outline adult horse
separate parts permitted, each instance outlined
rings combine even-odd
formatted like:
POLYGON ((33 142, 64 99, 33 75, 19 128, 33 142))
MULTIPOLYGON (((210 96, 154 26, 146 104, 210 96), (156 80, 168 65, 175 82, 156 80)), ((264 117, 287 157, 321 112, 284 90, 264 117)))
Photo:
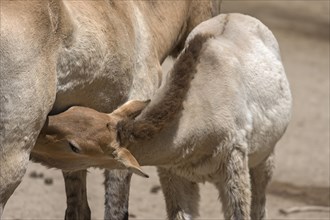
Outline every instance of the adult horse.
MULTIPOLYGON (((195 0, 159 1, 113 1, 109 0, 91 1, 44 0, 26 1, 16 1, 0 0, 1 8, 0 80, 0 144, 0 218, 6 202, 19 184, 26 170, 31 151, 48 114, 58 114, 73 105, 87 106, 103 112, 111 112, 120 104, 131 99, 146 99, 152 95, 160 83, 161 62, 170 54, 175 54, 181 49, 187 35, 196 25, 218 13, 220 1, 214 0, 203 1, 195 0)), ((66 211, 66 218, 81 219, 91 218, 86 196, 85 184, 86 171, 78 171, 70 174, 64 172, 68 207, 66 211)), ((128 188, 129 184, 130 174, 112 175, 106 172, 106 183, 125 180, 127 184, 112 184, 113 189, 106 186, 108 196, 118 193, 120 187, 128 188)), ((127 201, 119 201, 115 195, 106 203, 115 205, 120 204, 119 211, 127 206, 127 201)), ((106 216, 122 218, 127 212, 120 212, 106 208, 106 216)))

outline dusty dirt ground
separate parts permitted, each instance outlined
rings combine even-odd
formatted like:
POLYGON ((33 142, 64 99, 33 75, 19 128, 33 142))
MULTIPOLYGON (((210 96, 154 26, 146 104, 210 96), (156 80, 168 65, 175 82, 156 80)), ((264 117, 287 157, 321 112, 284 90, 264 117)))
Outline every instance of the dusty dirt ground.
MULTIPOLYGON (((267 206, 269 219, 330 219, 330 212, 303 212, 286 215, 281 214, 278 210, 294 207, 300 207, 308 205, 330 206, 329 154, 329 1, 237 1, 224 1, 222 5, 222 12, 241 12, 255 16, 265 23, 273 31, 279 42, 283 61, 291 86, 294 99, 294 105, 292 121, 284 137, 278 144, 276 150, 277 159, 276 168, 273 179, 268 191, 267 206)), ((66 204, 63 180, 60 170, 48 169, 38 164, 30 163, 28 170, 23 181, 8 202, 4 212, 3 219, 63 219, 66 204), (32 179, 33 172, 40 176, 32 179)), ((133 177, 130 200, 130 219, 165 219, 165 206, 155 169, 150 166, 143 169, 152 177, 145 180, 137 176, 133 177)), ((88 197, 93 219, 103 219, 104 203, 103 175, 101 170, 91 169, 88 178, 88 197)), ((217 192, 211 184, 201 184, 200 219, 222 219, 222 213, 217 192)), ((166 62, 164 69, 169 68, 170 62, 166 62)))

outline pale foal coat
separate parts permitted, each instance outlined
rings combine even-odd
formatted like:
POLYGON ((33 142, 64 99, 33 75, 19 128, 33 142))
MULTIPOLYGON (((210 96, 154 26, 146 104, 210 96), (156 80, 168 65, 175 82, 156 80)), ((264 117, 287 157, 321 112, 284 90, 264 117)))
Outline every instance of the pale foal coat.
MULTIPOLYGON (((249 190, 252 186, 252 219, 265 218, 265 188, 272 172, 272 156, 275 145, 282 136, 289 122, 291 115, 292 100, 289 86, 280 57, 278 44, 271 31, 255 18, 238 14, 230 14, 219 16, 204 22, 195 28, 188 37, 187 43, 198 34, 210 34, 214 36, 205 43, 197 68, 197 72, 189 90, 180 117, 151 141, 140 143, 127 147, 137 159, 141 165, 158 165, 162 186, 167 204, 169 219, 179 215, 197 216, 197 209, 198 192, 193 192, 196 187, 193 183, 208 181, 213 182, 219 190, 223 204, 226 219, 233 219, 247 218, 250 211, 249 206, 241 206, 242 203, 248 205, 251 201, 249 190), (237 181, 237 185, 230 186, 229 181, 237 181), (251 184, 249 178, 249 169, 251 176, 251 184), (169 179, 174 180, 170 184, 169 179)), ((161 96, 162 92, 158 92, 153 99, 157 99, 157 95, 161 96)))

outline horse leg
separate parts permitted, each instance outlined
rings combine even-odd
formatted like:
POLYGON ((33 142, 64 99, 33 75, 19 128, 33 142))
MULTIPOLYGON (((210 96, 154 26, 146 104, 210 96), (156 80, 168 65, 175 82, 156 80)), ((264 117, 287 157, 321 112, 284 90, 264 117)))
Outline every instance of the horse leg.
POLYGON ((219 191, 223 206, 224 213, 225 219, 230 220, 237 220, 248 219, 250 218, 250 214, 251 194, 249 174, 247 153, 242 150, 238 148, 234 148, 225 161, 222 172, 223 171, 221 183, 217 183, 215 184, 219 191))
POLYGON ((128 214, 129 196, 130 184, 132 173, 128 171, 124 170, 105 170, 104 174, 105 176, 105 180, 104 184, 105 188, 105 209, 104 220, 128 220, 128 214))
POLYGON ((272 155, 256 167, 250 169, 251 184, 252 190, 252 196, 251 215, 251 219, 255 220, 264 219, 266 218, 266 212, 265 208, 266 198, 266 188, 271 178, 273 172, 274 162, 273 164, 274 156, 272 155))
POLYGON ((80 170, 82 171, 70 172, 63 172, 64 179, 65 183, 65 187, 67 199, 67 208, 65 214, 65 220, 87 220, 91 219, 91 212, 88 203, 87 199, 86 178, 87 174, 87 170, 80 170))
MULTIPOLYGON (((31 151, 46 120, 47 115, 51 109, 55 98, 56 87, 55 72, 55 65, 50 57, 46 53, 42 56, 37 56, 30 51, 36 51, 36 48, 30 48, 29 45, 34 45, 33 41, 28 44, 21 43, 20 47, 15 47, 18 41, 16 38, 4 39, 0 36, 1 40, 0 53, 0 151, 0 219, 3 213, 4 207, 10 197, 16 188, 20 183, 26 171, 29 161, 31 151), (2 48, 14 48, 9 52, 2 48)), ((6 5, 2 5, 1 16, 6 12, 6 5)), ((48 45, 39 47, 48 49, 48 45)), ((9 36, 14 34, 7 33, 5 36, 9 36)), ((25 39, 24 35, 19 39, 25 39)), ((52 51, 50 46, 49 51, 52 51)))
POLYGON ((163 168, 158 168, 158 172, 162 189, 165 199, 168 218, 170 220, 176 219, 180 219, 185 220, 192 219, 198 216, 198 207, 200 198, 199 193, 199 188, 197 183, 192 182, 169 171, 163 168))

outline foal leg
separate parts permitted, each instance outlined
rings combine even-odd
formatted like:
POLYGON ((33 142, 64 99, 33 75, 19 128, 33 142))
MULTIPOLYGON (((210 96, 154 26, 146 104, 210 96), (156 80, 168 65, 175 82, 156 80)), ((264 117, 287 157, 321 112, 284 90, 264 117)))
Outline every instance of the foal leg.
POLYGON ((105 183, 104 181, 105 189, 105 209, 104 220, 128 220, 128 214, 129 196, 130 184, 132 173, 128 171, 124 170, 105 170, 104 174, 105 176, 105 183))
POLYGON ((163 168, 158 168, 158 172, 162 189, 165 199, 168 218, 169 220, 178 219, 188 219, 192 219, 198 216, 198 204, 200 199, 199 192, 199 188, 197 183, 189 181, 186 179, 176 175, 169 171, 163 168))
POLYGON ((65 187, 67 199, 67 208, 65 214, 65 220, 87 220, 91 219, 91 212, 88 204, 87 197, 86 180, 87 170, 80 170, 82 171, 70 172, 63 172, 64 179, 65 183, 65 187))
POLYGON ((215 184, 220 193, 220 197, 222 201, 225 219, 230 220, 244 220, 250 218, 250 209, 251 197, 250 184, 247 153, 243 150, 239 148, 234 148, 232 152, 228 155, 226 160, 223 165, 222 181, 215 184))
POLYGON ((266 188, 271 178, 273 170, 274 165, 273 167, 274 156, 272 155, 256 167, 250 169, 251 182, 252 192, 252 198, 251 215, 251 219, 255 220, 264 219, 265 219, 266 215, 265 207, 266 199, 266 188))

